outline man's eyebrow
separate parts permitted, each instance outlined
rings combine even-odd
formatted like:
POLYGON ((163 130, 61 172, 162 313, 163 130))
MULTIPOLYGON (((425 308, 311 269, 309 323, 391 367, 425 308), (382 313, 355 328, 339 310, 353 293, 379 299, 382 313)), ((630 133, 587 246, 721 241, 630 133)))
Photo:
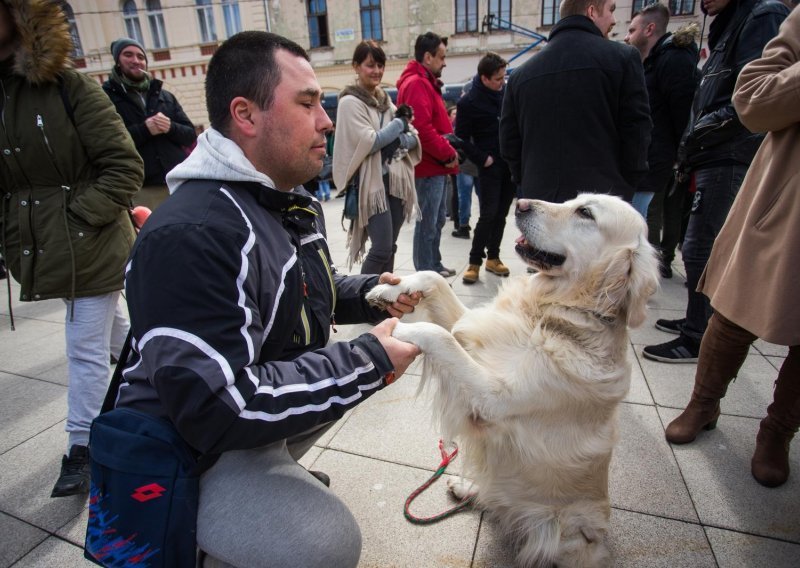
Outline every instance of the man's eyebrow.
POLYGON ((298 91, 297 94, 298 97, 302 97, 306 96, 311 97, 317 97, 321 96, 321 90, 315 88, 309 87, 309 88, 298 91))

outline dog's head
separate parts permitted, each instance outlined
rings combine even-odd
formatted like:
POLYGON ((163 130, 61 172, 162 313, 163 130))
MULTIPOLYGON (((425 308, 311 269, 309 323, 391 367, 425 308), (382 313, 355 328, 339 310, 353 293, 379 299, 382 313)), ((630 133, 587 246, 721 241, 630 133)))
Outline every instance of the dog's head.
POLYGON ((562 204, 522 199, 517 202, 516 223, 522 234, 517 240, 516 250, 524 260, 552 282, 554 291, 577 301, 580 305, 605 317, 623 317, 632 328, 640 325, 645 320, 647 299, 658 289, 658 261, 653 248, 646 239, 646 224, 640 215, 628 204, 616 197, 602 194, 584 194, 562 204))

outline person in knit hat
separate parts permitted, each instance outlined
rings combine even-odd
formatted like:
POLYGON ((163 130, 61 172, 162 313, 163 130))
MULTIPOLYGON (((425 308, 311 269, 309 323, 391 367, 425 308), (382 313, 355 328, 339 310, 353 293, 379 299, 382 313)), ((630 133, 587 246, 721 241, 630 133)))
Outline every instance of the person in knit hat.
POLYGON ((120 38, 111 43, 110 48, 114 63, 109 79, 103 84, 103 88, 121 116, 145 164, 145 174, 144 185, 135 200, 136 204, 155 209, 168 195, 165 179, 167 173, 186 158, 187 150, 195 144, 196 136, 195 128, 172 93, 163 88, 163 83, 149 75, 147 54, 140 42, 130 38, 120 38))

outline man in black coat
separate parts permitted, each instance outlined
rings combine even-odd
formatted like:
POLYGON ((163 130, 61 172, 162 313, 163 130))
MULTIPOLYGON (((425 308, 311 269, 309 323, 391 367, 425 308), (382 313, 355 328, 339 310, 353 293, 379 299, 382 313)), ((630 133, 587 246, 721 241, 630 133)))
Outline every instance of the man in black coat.
POLYGON ((155 209, 168 195, 165 177, 168 172, 185 159, 188 149, 196 142, 195 128, 173 94, 164 89, 162 81, 152 78, 147 71, 147 56, 142 45, 131 38, 121 38, 111 43, 111 50, 115 65, 103 87, 125 124, 145 165, 144 186, 136 198, 136 203, 155 209))
POLYGON ((661 251, 661 275, 666 278, 672 277, 671 265, 680 236, 685 196, 684 191, 670 191, 679 143, 687 124, 699 73, 697 68, 698 48, 694 38, 697 32, 696 23, 672 33, 666 32, 671 14, 665 4, 654 3, 637 12, 631 21, 625 42, 639 50, 643 63, 653 127, 648 155, 649 172, 639 183, 632 204, 648 221, 649 242, 661 251))
POLYGON ((512 181, 508 166, 500 156, 499 145, 499 120, 505 88, 506 61, 496 53, 489 52, 480 59, 470 90, 457 103, 455 134, 463 141, 461 147, 467 158, 478 167, 480 192, 479 196, 480 212, 473 238, 468 267, 463 276, 463 283, 470 284, 477 282, 483 258, 487 258, 486 270, 500 276, 509 276, 509 270, 498 257, 509 208, 515 194, 515 187, 512 181))
POLYGON ((708 298, 696 290, 712 249, 716 237, 723 225, 751 162, 763 138, 763 134, 752 134, 740 121, 731 101, 738 75, 746 64, 760 56, 766 43, 775 36, 790 10, 780 0, 704 0, 701 7, 705 14, 715 17, 709 28, 708 42, 710 55, 701 72, 701 80, 694 97, 689 121, 678 150, 678 174, 695 187, 689 220, 681 251, 687 278, 688 300, 685 318, 674 320, 659 319, 656 323, 657 329, 679 335, 675 340, 643 348, 645 358, 668 363, 693 363, 697 361, 702 338, 713 310, 708 298))
POLYGON ((508 83, 500 126, 500 150, 523 197, 563 203, 582 192, 611 193, 631 201, 637 183, 647 170, 647 154, 651 125, 643 70, 638 52, 630 46, 608 40, 607 36, 614 24, 615 0, 563 0, 560 9, 561 20, 552 29, 547 46, 514 71, 508 83))

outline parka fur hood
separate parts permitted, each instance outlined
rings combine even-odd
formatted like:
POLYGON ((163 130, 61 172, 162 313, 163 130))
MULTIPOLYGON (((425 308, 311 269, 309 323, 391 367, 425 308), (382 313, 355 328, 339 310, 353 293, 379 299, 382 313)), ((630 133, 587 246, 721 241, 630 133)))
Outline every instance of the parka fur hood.
POLYGON ((73 48, 69 27, 66 17, 57 3, 47 0, 0 0, 8 9, 13 19, 16 30, 18 44, 14 56, 13 72, 33 84, 42 84, 56 81, 59 74, 66 69, 71 68, 70 54, 73 48))

